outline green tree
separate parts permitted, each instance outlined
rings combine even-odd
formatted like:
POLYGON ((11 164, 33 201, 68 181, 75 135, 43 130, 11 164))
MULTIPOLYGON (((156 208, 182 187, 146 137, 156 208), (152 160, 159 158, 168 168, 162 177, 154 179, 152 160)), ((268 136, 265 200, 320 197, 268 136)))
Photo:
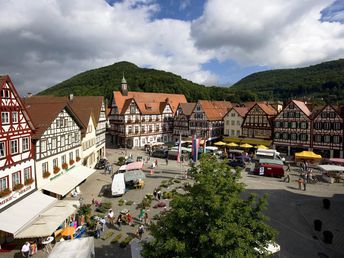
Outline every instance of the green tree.
POLYGON ((224 162, 218 162, 214 156, 204 155, 200 161, 200 165, 194 168, 193 173, 195 180, 194 185, 189 188, 186 194, 177 195, 171 202, 171 209, 156 222, 151 225, 150 229, 153 239, 145 243, 143 247, 143 257, 257 257, 257 253, 254 248, 264 245, 269 241, 275 239, 276 231, 265 223, 266 219, 262 212, 267 205, 266 197, 257 199, 253 194, 246 199, 242 198, 241 194, 244 190, 244 185, 238 182, 240 172, 233 173, 232 169, 224 162))

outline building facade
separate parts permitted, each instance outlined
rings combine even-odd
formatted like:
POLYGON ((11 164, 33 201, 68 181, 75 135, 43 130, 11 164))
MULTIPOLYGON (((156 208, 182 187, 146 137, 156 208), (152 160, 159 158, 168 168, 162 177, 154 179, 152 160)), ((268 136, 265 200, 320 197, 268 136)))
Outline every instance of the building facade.
POLYGON ((1 115, 0 126, 0 210, 4 209, 10 204, 21 199, 29 193, 36 189, 35 184, 36 179, 35 174, 33 154, 33 147, 31 140, 34 129, 35 129, 30 117, 9 76, 0 76, 0 111, 1 115))
POLYGON ((242 134, 242 124, 245 116, 248 111, 248 107, 237 107, 233 106, 227 113, 223 118, 224 122, 224 135, 230 137, 240 137, 242 134))
POLYGON ((312 144, 311 146, 316 153, 320 154, 324 157, 329 158, 343 158, 343 118, 339 109, 334 107, 330 104, 323 107, 320 111, 315 113, 312 122, 312 144))
POLYGON ((290 100, 274 120, 274 144, 277 150, 283 153, 290 155, 296 152, 309 149, 311 145, 311 135, 312 129, 311 112, 305 103, 301 101, 295 100, 290 100))
POLYGON ((179 103, 186 103, 186 99, 184 95, 178 94, 153 93, 141 92, 131 92, 127 90, 127 84, 125 79, 123 78, 120 91, 114 92, 109 119, 110 124, 109 133, 111 136, 111 141, 114 146, 119 146, 127 148, 142 148, 146 144, 157 142, 167 142, 172 141, 173 127, 173 118, 179 103))
POLYGON ((223 118, 228 111, 232 106, 230 102, 224 101, 215 101, 199 100, 196 104, 191 114, 190 119, 190 131, 191 135, 194 135, 202 138, 206 140, 206 141, 210 141, 218 139, 222 137, 224 128, 223 118))
POLYGON ((242 126, 242 136, 250 138, 256 138, 266 140, 271 140, 273 135, 273 118, 277 115, 277 111, 271 106, 266 103, 255 103, 250 109, 247 113, 243 121, 242 126))
POLYGON ((191 138, 191 134, 189 122, 190 122, 190 117, 194 108, 196 104, 197 103, 180 103, 178 107, 176 113, 174 117, 173 128, 173 139, 174 141, 178 141, 180 136, 181 136, 183 140, 190 140, 191 138))

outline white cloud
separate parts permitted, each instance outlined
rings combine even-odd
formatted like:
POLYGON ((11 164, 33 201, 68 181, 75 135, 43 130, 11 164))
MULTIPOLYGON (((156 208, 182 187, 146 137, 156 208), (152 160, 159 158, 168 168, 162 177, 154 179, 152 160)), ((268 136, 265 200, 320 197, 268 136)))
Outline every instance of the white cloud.
POLYGON ((9 73, 20 92, 24 94, 29 91, 36 92, 85 70, 111 64, 117 61, 126 60, 141 65, 148 65, 153 68, 162 69, 177 73, 189 79, 196 79, 200 83, 209 81, 214 75, 201 70, 201 64, 208 61, 211 57, 211 51, 197 50, 190 35, 190 22, 169 19, 159 20, 152 20, 152 15, 159 10, 159 6, 152 0, 131 0, 114 3, 111 7, 103 0, 37 0, 33 1, 19 0, 14 1, 0 0, 3 14, 0 18, 0 73, 9 73))
POLYGON ((201 49, 213 50, 218 60, 232 59, 244 65, 266 65, 274 67, 288 67, 312 64, 326 60, 344 57, 344 25, 336 22, 320 22, 321 10, 330 5, 333 1, 329 0, 273 0, 262 0, 258 1, 242 0, 213 0, 207 2, 203 15, 192 23, 192 34, 197 46, 201 49))

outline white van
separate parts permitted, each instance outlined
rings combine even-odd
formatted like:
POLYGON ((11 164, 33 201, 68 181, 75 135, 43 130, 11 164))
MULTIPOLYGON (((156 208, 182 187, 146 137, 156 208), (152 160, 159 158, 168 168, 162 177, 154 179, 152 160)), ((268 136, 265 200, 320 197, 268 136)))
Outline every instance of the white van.
POLYGON ((122 196, 125 192, 125 184, 124 173, 117 173, 119 174, 115 174, 113 178, 111 190, 112 192, 112 196, 122 196))
POLYGON ((257 159, 277 159, 282 161, 286 161, 284 160, 286 159, 281 157, 279 152, 273 149, 257 149, 256 156, 257 159))

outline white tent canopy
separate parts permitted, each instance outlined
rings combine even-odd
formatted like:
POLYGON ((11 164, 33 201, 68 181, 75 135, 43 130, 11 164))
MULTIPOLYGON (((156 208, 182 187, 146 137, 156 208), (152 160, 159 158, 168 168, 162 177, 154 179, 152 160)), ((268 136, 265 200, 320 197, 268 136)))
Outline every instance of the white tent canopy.
POLYGON ((344 167, 343 166, 333 165, 318 165, 319 168, 326 172, 342 172, 344 171, 344 167))
POLYGON ((42 212, 56 203, 57 199, 50 196, 44 194, 40 191, 36 191, 17 203, 0 213, 0 230, 13 234, 15 236, 18 231, 19 231, 39 216, 42 212))
POLYGON ((83 166, 77 166, 67 172, 49 183, 46 185, 42 187, 42 189, 59 195, 64 196, 69 192, 72 190, 88 177, 95 172, 95 169, 90 168, 83 166))
POLYGON ((80 238, 56 243, 53 249, 49 255, 48 258, 62 258, 60 257, 67 258, 91 258, 95 257, 94 242, 94 238, 92 237, 88 237, 84 238, 80 238))
POLYGON ((73 214, 80 205, 79 201, 73 201, 61 200, 63 201, 58 201, 54 203, 54 205, 43 212, 34 220, 28 225, 14 236, 16 238, 24 238, 45 237, 51 235, 64 221, 67 217, 73 214))

